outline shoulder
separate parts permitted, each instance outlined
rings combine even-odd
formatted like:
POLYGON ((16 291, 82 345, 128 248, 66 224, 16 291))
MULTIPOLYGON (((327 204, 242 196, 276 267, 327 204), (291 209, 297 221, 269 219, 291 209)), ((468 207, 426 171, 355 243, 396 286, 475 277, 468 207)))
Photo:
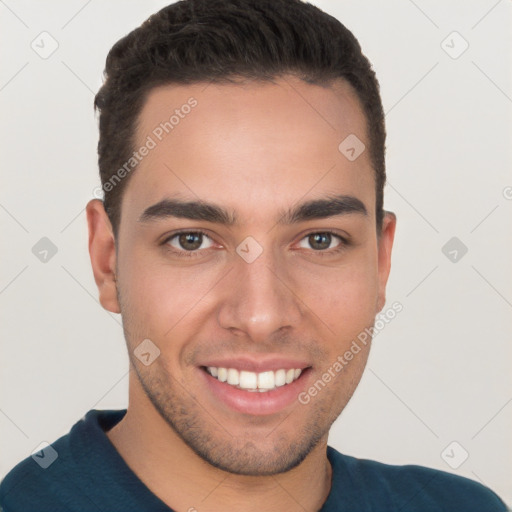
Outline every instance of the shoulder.
POLYGON ((412 511, 429 510, 448 511, 457 510, 461 512, 473 511, 478 512, 505 512, 507 508, 501 499, 489 488, 473 480, 443 471, 416 465, 391 465, 365 459, 360 459, 342 454, 329 447, 329 458, 337 467, 335 474, 341 478, 350 479, 352 485, 358 488, 360 492, 371 493, 377 497, 380 502, 386 502, 395 509, 402 509, 412 511))
POLYGON ((0 484, 0 509, 4 512, 30 511, 36 503, 40 504, 40 510, 49 510, 64 511, 67 490, 63 484, 67 472, 69 468, 69 433, 56 441, 18 463, 5 477, 0 484))
POLYGON ((90 501, 96 490, 92 488, 88 474, 96 471, 102 466, 105 441, 101 429, 103 424, 109 426, 119 421, 126 411, 101 411, 91 410, 71 428, 69 432, 18 463, 5 477, 0 484, 0 512, 32 512, 36 503, 38 512, 68 512, 85 509, 96 510, 96 505, 90 501))

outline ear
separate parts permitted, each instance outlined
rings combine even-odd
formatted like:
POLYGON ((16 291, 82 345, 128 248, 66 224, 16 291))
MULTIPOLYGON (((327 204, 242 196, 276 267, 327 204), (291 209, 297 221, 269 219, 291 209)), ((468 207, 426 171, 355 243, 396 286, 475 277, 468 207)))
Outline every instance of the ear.
POLYGON ((386 298, 386 286, 390 271, 391 265, 391 255, 396 225, 396 216, 394 213, 385 211, 383 220, 381 232, 378 238, 378 292, 377 311, 381 311, 384 306, 386 298))
POLYGON ((120 309, 117 298, 117 287, 115 271, 116 265, 116 258, 115 241, 112 226, 104 208, 103 202, 97 199, 93 199, 87 204, 86 209, 89 234, 89 252, 95 281, 99 291, 99 299, 102 306, 107 310, 114 313, 120 313, 120 309))

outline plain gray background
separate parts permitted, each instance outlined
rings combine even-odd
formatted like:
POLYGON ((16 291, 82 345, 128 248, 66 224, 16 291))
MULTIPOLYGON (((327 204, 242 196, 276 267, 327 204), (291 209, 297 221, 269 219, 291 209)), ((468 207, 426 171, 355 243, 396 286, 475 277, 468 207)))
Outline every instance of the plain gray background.
MULTIPOLYGON (((366 372, 351 402, 331 431, 330 445, 348 454, 396 464, 414 463, 446 470, 483 482, 512 504, 512 388, 511 383, 512 233, 512 72, 512 2, 505 0, 444 1, 440 0, 344 1, 312 1, 339 19, 355 34, 375 68, 380 82, 388 129, 386 208, 397 212, 398 224, 387 304, 399 301, 404 310, 376 336, 366 372)), ((115 409, 127 406, 128 361, 119 316, 105 312, 99 304, 88 257, 85 206, 98 184, 96 155, 97 129, 92 97, 100 86, 106 53, 114 43, 168 1, 58 0, 47 2, 5 0, 0 2, 0 48, 1 168, 0 211, 2 259, 0 270, 1 343, 0 448, 0 477, 44 441, 51 442, 63 434, 91 408, 115 409), (40 251, 42 237, 48 238, 58 252, 43 256, 40 251)))

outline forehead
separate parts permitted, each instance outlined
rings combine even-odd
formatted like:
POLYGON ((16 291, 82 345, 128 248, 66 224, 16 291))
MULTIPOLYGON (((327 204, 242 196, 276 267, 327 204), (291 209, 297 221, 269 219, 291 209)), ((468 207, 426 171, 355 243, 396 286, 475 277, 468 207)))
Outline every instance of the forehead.
POLYGON ((329 87, 308 84, 296 78, 288 77, 271 82, 251 82, 243 84, 218 84, 168 85, 156 88, 151 91, 140 114, 136 134, 136 147, 151 146, 139 163, 125 191, 123 204, 139 213, 151 203, 155 203, 176 192, 191 198, 223 203, 234 211, 245 210, 253 216, 258 212, 286 206, 304 196, 317 196, 323 193, 361 196, 369 212, 373 211, 374 178, 367 149, 352 162, 339 148, 343 141, 360 140, 360 148, 368 145, 365 117, 356 94, 348 83, 340 81, 329 87))

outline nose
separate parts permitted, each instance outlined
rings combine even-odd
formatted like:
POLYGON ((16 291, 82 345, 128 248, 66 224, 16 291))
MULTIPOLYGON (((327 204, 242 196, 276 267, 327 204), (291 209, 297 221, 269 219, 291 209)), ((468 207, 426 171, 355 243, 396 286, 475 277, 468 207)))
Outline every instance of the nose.
POLYGON ((218 313, 218 321, 220 326, 240 336, 245 336, 255 343, 264 343, 270 341, 278 332, 297 327, 302 319, 303 313, 300 300, 295 291, 288 269, 278 266, 270 251, 264 251, 255 261, 248 263, 241 258, 237 257, 234 262, 234 269, 228 275, 229 282, 218 313))

